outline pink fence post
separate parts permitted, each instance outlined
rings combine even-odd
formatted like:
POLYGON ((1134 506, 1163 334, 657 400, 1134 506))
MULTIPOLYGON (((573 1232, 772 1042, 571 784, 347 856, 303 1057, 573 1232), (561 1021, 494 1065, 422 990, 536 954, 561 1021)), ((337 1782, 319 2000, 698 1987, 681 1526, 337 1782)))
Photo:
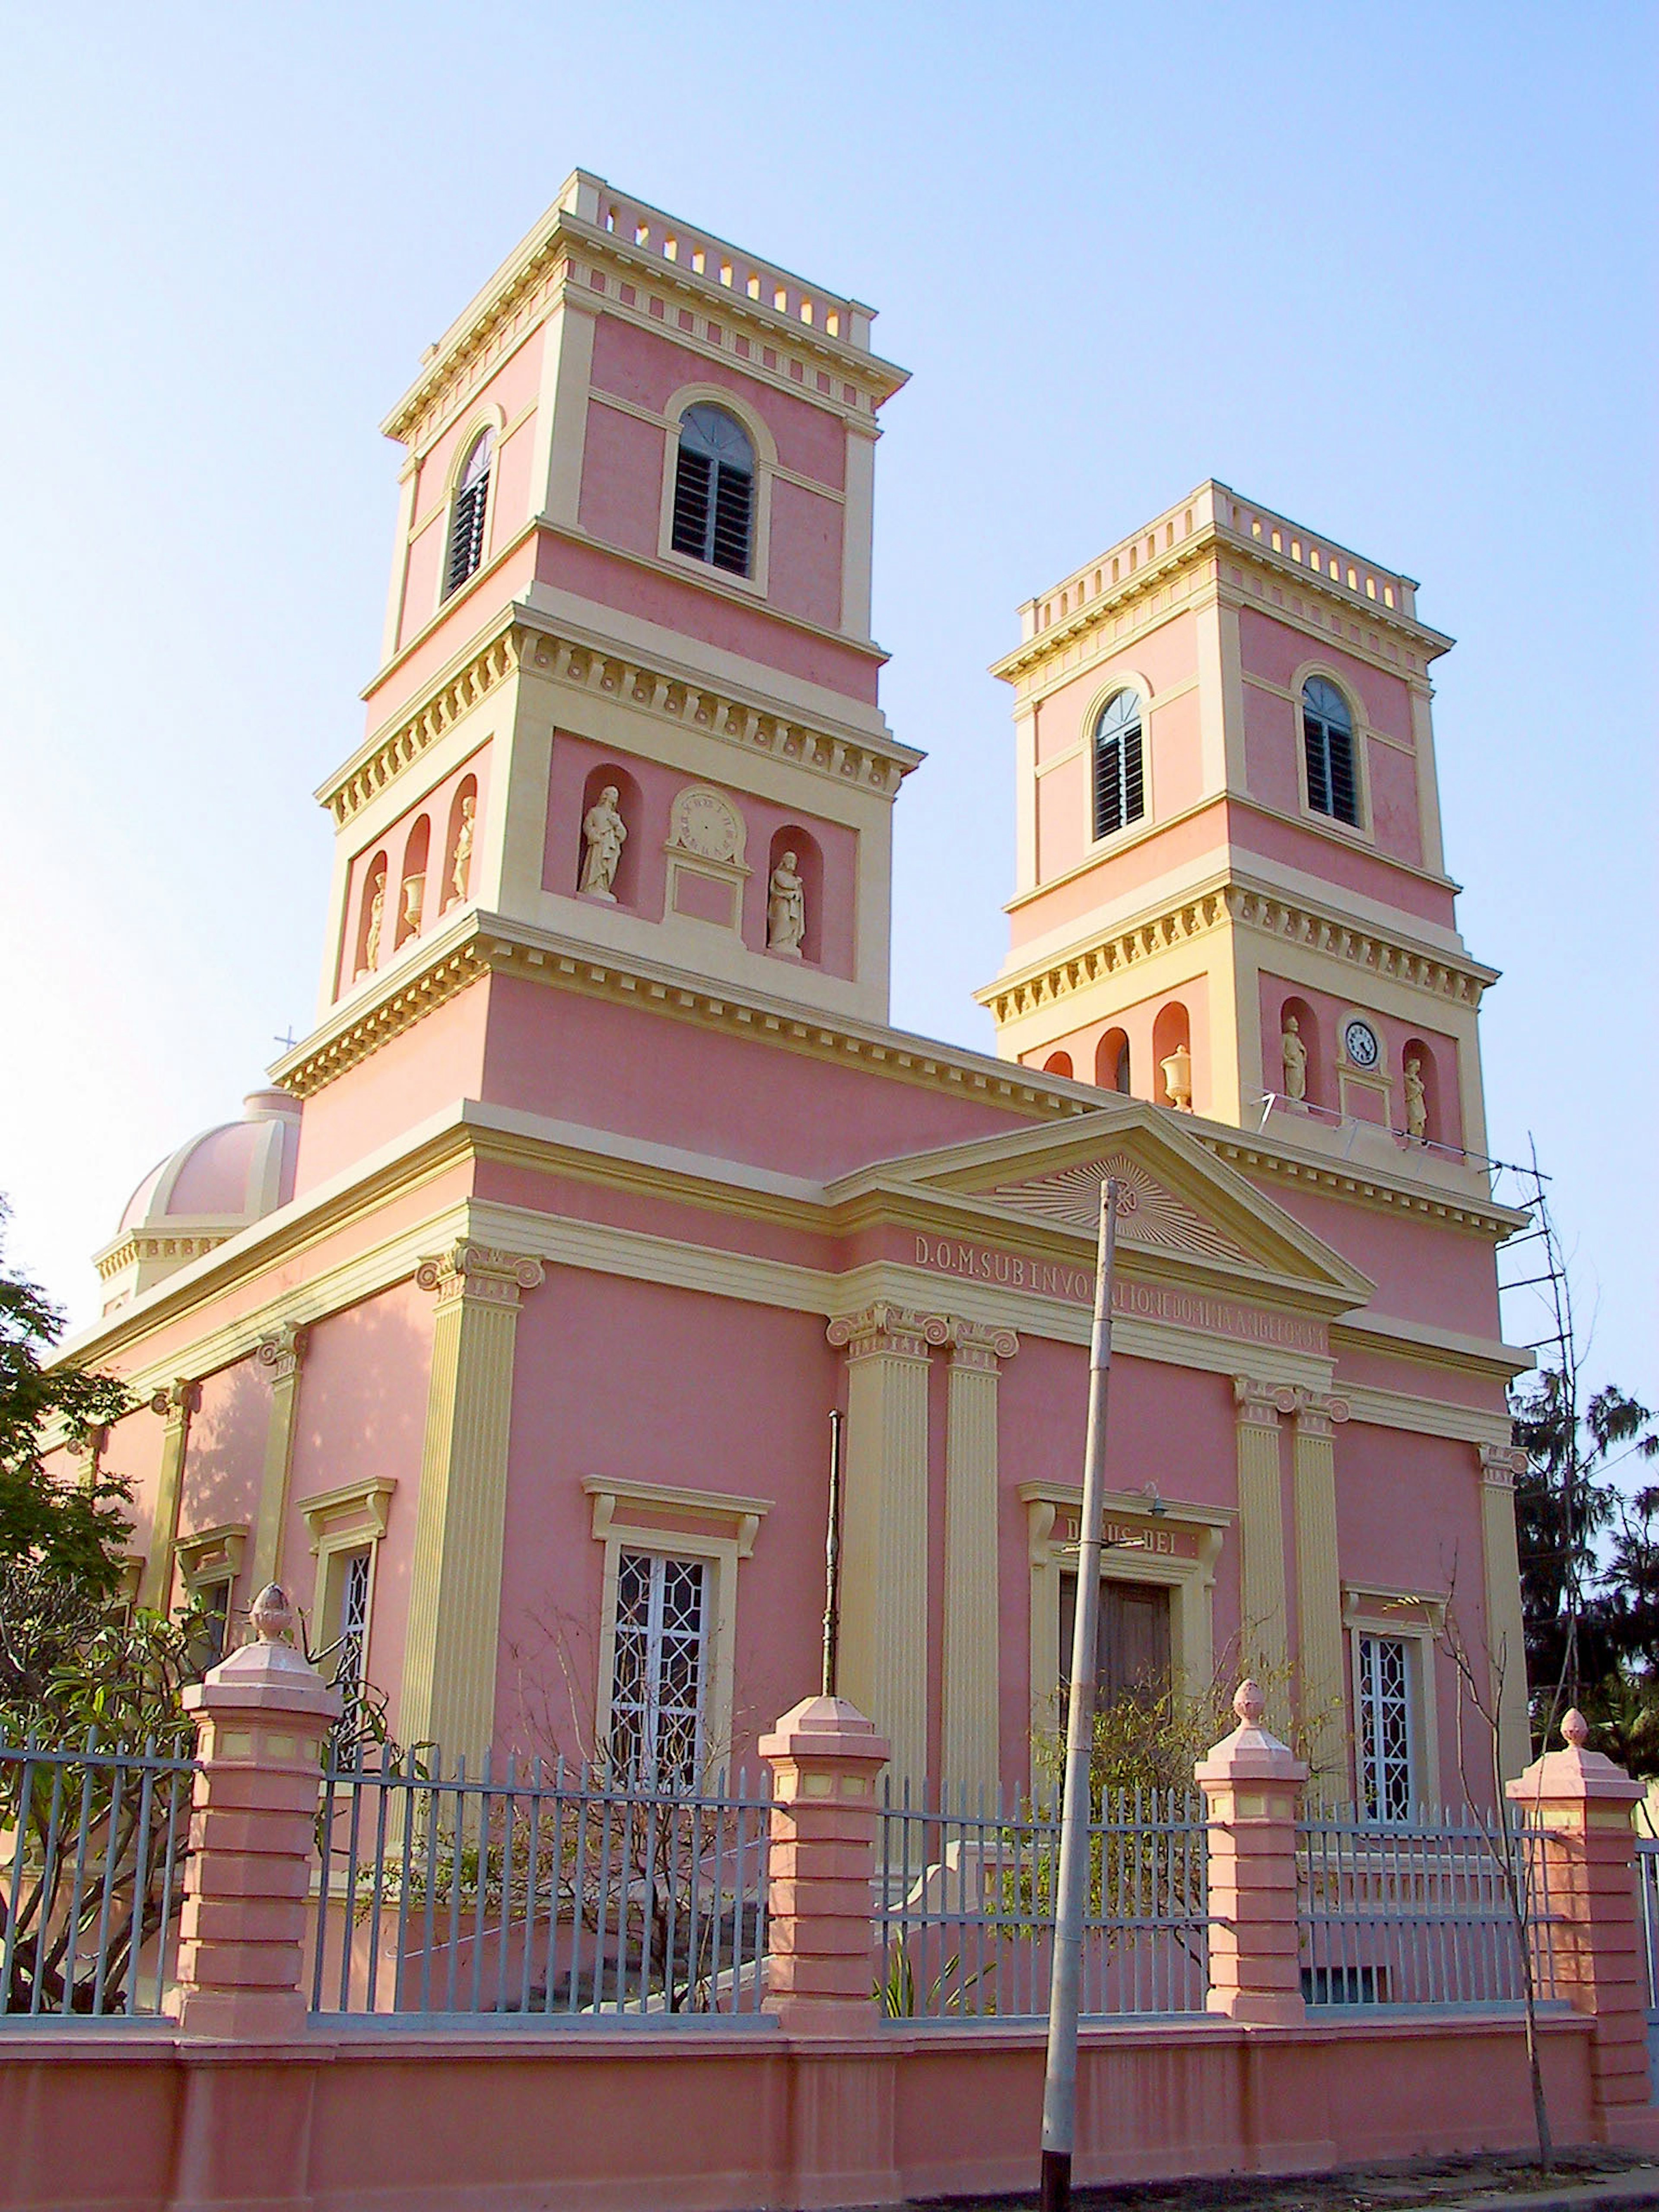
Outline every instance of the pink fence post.
POLYGON ((875 1784, 890 1750, 867 1718, 845 1699, 814 1695, 789 1710, 759 1745, 760 1754, 773 1769, 776 1799, 771 1815, 766 2009, 793 2033, 844 2036, 866 2034, 879 2021, 872 1905, 878 1814, 875 1784))
POLYGON ((1587 1749, 1588 1724, 1575 1708, 1560 1723, 1565 1749, 1543 1754, 1507 1786, 1507 1796, 1540 1833, 1550 1922, 1547 1939, 1553 1954, 1556 1993, 1595 2021, 1591 2052, 1592 2092, 1602 2139, 1649 2144, 1659 2137, 1650 2098, 1646 2031, 1647 1965, 1637 1881, 1632 1807, 1645 1789, 1607 1756, 1587 1749))
POLYGON ((1297 1823, 1308 1766, 1261 1725, 1266 1703, 1256 1683, 1246 1680, 1232 1701, 1242 1724, 1194 1769, 1207 1802, 1207 1889, 1210 1916, 1208 2010, 1248 2022, 1295 2024, 1306 2017, 1300 1978, 1297 1875, 1297 1823))
POLYGON ((301 1983, 319 1790, 319 1750, 323 1736, 341 1711, 341 1698, 283 1638, 293 1618, 284 1592, 272 1583, 256 1600, 252 1616, 258 1640, 238 1650, 183 1694, 186 1707, 196 1716, 201 1768, 195 1784, 179 1946, 179 2019, 186 2032, 260 2040, 286 2039, 303 2028, 307 2006, 301 1983))

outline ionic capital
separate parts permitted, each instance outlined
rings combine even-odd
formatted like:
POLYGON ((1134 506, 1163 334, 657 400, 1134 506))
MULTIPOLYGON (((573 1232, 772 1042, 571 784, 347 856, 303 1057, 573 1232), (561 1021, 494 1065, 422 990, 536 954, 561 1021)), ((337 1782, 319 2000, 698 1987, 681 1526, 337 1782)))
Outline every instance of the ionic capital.
POLYGON ((827 1330, 828 1341, 836 1348, 846 1348, 849 1362, 878 1356, 927 1359, 931 1348, 948 1341, 951 1324, 944 1315, 921 1313, 886 1300, 878 1300, 858 1312, 830 1320, 827 1330))
POLYGON ((149 1401, 149 1410, 165 1417, 170 1425, 185 1425, 200 1407, 202 1397, 201 1384, 186 1378, 179 1378, 172 1384, 154 1393, 149 1401))
POLYGON ((1007 1328, 975 1322, 958 1316, 950 1316, 945 1340, 949 1347, 949 1365, 953 1369, 997 1374, 1001 1361, 1015 1357, 1019 1348, 1017 1333, 1007 1328))
POLYGON ((1237 1375, 1232 1378, 1237 1421, 1243 1425, 1256 1425, 1277 1429, 1279 1416, 1292 1414, 1297 1408, 1298 1393, 1293 1387, 1276 1384, 1248 1376, 1237 1375))
POLYGON ((303 1324, 282 1326, 257 1346, 255 1357, 268 1373, 273 1383, 291 1379, 298 1371, 303 1356, 308 1331, 303 1324))
POLYGON ((1300 1387, 1296 1392, 1296 1426, 1299 1434, 1314 1437, 1328 1437, 1335 1425, 1346 1423, 1350 1418, 1350 1406, 1346 1400, 1340 1396, 1320 1394, 1300 1387))
POLYGON ((440 1311, 454 1303, 513 1309, 519 1307, 522 1293, 538 1286, 544 1280, 545 1268, 538 1258, 462 1241, 449 1252, 422 1260, 414 1277, 419 1288, 436 1291, 440 1311))
POLYGON ((1527 1467, 1527 1455, 1522 1449, 1511 1445, 1489 1445, 1479 1447, 1483 1487, 1510 1492, 1513 1492, 1517 1480, 1527 1467))

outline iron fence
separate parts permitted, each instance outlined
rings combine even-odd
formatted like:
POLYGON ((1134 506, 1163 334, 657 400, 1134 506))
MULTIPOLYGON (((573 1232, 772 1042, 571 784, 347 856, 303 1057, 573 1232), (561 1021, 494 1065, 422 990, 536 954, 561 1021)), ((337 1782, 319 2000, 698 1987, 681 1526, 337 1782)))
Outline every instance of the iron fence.
POLYGON ((1635 1847, 1637 1878, 1643 1929, 1645 1970, 1646 2005, 1650 2017, 1659 2017, 1659 1838, 1638 1833, 1635 1847))
POLYGON ((1522 1925, 1538 2000, 1549 2002, 1556 1994, 1554 1928, 1541 1832, 1524 1820, 1505 1827, 1473 1813, 1447 1813, 1412 1824, 1380 1824, 1326 1808, 1297 1824, 1298 1916, 1303 1994, 1310 2004, 1459 2007, 1512 2004, 1523 1999, 1522 1925), (1510 1855, 1522 1913, 1519 1924, 1510 1892, 1510 1855))
POLYGON ((363 1766, 331 1766, 323 1777, 311 2005, 316 2014, 528 2021, 760 2017, 767 1934, 769 1796, 750 1789, 745 1774, 703 1795, 629 1787, 585 1768, 485 1765, 475 1779, 460 1759, 446 1779, 440 1763, 373 1755, 363 1766))
MULTIPOLYGON (((878 1898, 884 2008, 890 2017, 1021 2019, 1046 2016, 1048 2006, 1060 1835, 1059 1806, 981 1799, 971 1811, 964 1791, 952 1808, 905 1791, 888 1795, 881 1814, 878 1898)), ((1090 1881, 1083 1942, 1081 2014, 1092 2018, 1202 2013, 1207 1995, 1209 1928, 1203 1800, 1194 1794, 1127 1790, 1108 1794, 1092 1809, 1089 1833, 1090 1881)))
POLYGON ((94 1731, 78 1749, 0 1744, 0 2018, 103 2019, 158 2014, 174 1977, 191 1792, 198 1764, 177 1746, 149 1740, 142 1751, 100 1746, 94 1731))

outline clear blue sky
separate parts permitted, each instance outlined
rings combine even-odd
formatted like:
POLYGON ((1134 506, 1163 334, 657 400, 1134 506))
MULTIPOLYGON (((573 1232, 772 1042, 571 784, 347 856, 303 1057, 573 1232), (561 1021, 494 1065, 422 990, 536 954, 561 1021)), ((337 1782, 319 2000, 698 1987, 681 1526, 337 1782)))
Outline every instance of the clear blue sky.
POLYGON ((862 9, 362 6, 8 11, 0 288, 7 526, 0 535, 0 663, 11 988, 0 1106, 0 1182, 15 1206, 10 1250, 83 1320, 96 1310, 89 1261, 143 1171, 184 1134, 234 1114, 287 1030, 313 1019, 331 834, 310 790, 356 743, 382 616, 398 458, 374 427, 437 334, 577 166, 880 308, 879 348, 915 370, 879 453, 877 632, 893 655, 884 701, 896 732, 932 756, 900 807, 895 1018, 939 1036, 989 1042, 969 993, 1000 961, 1011 874, 1011 752, 1005 695, 982 672, 1014 636, 1013 608, 1209 474, 1420 580, 1424 617, 1461 640, 1437 674, 1447 849, 1471 951, 1506 971, 1483 1016, 1492 1144, 1514 1158, 1534 1134, 1596 1328, 1590 1369, 1655 1399, 1653 192, 1655 9, 1651 5, 1331 6, 862 9))

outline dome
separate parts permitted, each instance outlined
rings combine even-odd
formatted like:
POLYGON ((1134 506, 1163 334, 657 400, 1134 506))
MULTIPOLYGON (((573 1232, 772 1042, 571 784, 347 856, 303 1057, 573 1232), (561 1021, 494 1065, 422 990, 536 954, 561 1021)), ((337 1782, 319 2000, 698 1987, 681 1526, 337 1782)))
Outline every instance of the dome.
POLYGON ((176 1149, 143 1177, 124 1209, 115 1238, 95 1259, 106 1288, 105 1312, 127 1302, 161 1279, 288 1202, 293 1195, 301 1116, 300 1103, 284 1091, 264 1089, 246 1097, 242 1119, 203 1131, 176 1149))

